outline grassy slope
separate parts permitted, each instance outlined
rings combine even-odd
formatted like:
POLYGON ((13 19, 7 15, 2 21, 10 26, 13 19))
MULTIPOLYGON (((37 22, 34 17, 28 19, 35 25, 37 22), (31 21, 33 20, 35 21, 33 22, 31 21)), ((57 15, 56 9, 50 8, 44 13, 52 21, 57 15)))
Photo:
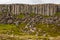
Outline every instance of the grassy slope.
MULTIPOLYGON (((36 24, 36 28, 41 29, 47 33, 47 34, 52 36, 56 36, 60 35, 60 32, 57 32, 58 29, 59 31, 58 27, 53 24, 48 25, 43 23, 44 24, 38 23, 40 24, 36 24)), ((59 26, 59 28, 60 28, 60 27, 59 26)))
POLYGON ((12 25, 8 24, 0 24, 0 33, 3 34, 1 33, 6 34, 21 34, 18 32, 22 32, 20 31, 19 30, 15 25, 11 24, 12 25))
MULTIPOLYGON (((23 39, 26 38, 27 39, 27 38, 32 38, 33 39, 37 38, 37 36, 34 35, 28 35, 26 33, 21 32, 21 30, 18 27, 16 27, 16 25, 13 25, 13 24, 0 24, 0 34, 8 34, 9 35, 13 34, 13 35, 21 35, 19 37, 21 36, 21 39, 23 39)), ((47 25, 46 24, 36 24, 36 27, 39 30, 39 29, 42 29, 43 31, 46 31, 46 33, 47 33, 53 36, 55 36, 59 34, 55 32, 54 30, 52 30, 52 27, 55 27, 54 25, 50 25, 50 27, 47 27, 47 25), (52 31, 51 30, 52 30, 52 31)), ((19 25, 20 28, 24 28, 25 24, 21 24, 19 25)), ((41 38, 41 36, 38 36, 38 38, 41 38)), ((45 38, 43 35, 42 38, 45 38)), ((48 38, 48 36, 45 37, 48 38)), ((39 34, 41 34, 40 32, 39 34)))
MULTIPOLYGON (((7 33, 7 34, 19 34, 20 35, 21 34, 21 35, 25 33, 21 32, 21 30, 20 29, 23 29, 26 24, 20 24, 19 27, 16 27, 16 25, 13 25, 13 24, 0 24, 0 35, 1 33, 6 34, 7 33), (19 29, 19 28, 21 28, 19 29), (22 34, 21 33, 22 33, 22 34)), ((50 35, 58 35, 58 32, 54 31, 54 29, 51 28, 55 28, 55 25, 53 24, 52 25, 47 25, 47 24, 36 24, 36 27, 38 30, 41 29, 47 32, 47 33, 49 33, 50 35), (48 28, 47 26, 49 26, 48 28)), ((58 29, 57 30, 58 30, 58 29)))
MULTIPOLYGON (((22 30, 20 30, 22 27, 23 29, 26 24, 25 23, 21 23, 18 28, 17 26, 16 28, 16 25, 10 24, 0 24, 0 34, 8 34, 21 35, 26 35, 27 37, 27 34, 20 31, 22 30), (19 30, 19 28, 20 28, 20 29, 19 30)), ((56 26, 54 24, 50 25, 48 25, 49 27, 48 26, 47 28, 47 24, 36 24, 36 28, 39 29, 41 29, 45 31, 49 34, 53 36, 60 35, 60 34, 53 29, 52 28, 56 26)), ((22 14, 17 16, 20 18, 22 18, 26 17, 22 14)), ((30 16, 33 16, 35 14, 30 14, 30 16)), ((47 18, 49 16, 44 16, 47 18)), ((56 13, 56 15, 57 15, 57 14, 56 13)), ((32 36, 33 36, 33 35, 32 34, 32 36)))

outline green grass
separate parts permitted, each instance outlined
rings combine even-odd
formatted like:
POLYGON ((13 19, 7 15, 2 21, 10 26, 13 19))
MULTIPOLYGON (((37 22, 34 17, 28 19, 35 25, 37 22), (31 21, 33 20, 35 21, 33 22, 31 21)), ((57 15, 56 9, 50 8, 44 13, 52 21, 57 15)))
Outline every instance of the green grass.
POLYGON ((11 25, 9 24, 0 24, 0 34, 3 34, 1 33, 5 34, 9 33, 7 34, 22 34, 22 32, 18 29, 19 28, 12 24, 11 25))
MULTIPOLYGON (((49 33, 47 34, 51 36, 40 36, 35 36, 36 33, 28 34, 21 31, 21 29, 22 29, 27 25, 25 23, 21 23, 21 25, 20 23, 18 28, 16 25, 12 24, 0 24, 0 34, 7 34, 11 35, 11 34, 19 36, 21 39, 25 39, 30 38, 33 40, 35 40, 37 38, 40 40, 41 39, 46 40, 44 39, 48 40, 49 38, 50 37, 52 36, 53 37, 59 36, 58 32, 55 32, 57 31, 51 28, 55 27, 57 27, 53 24, 48 25, 50 27, 48 27, 47 28, 47 24, 43 23, 43 24, 40 23, 35 25, 35 26, 38 30, 41 29, 43 30, 41 33, 39 31, 39 34, 43 35, 42 34, 42 32, 45 31, 47 33, 49 33)), ((17 38, 15 38, 18 40, 21 40, 17 38)), ((11 39, 13 38, 7 37, 11 39)), ((15 39, 14 37, 13 39, 15 39)), ((28 29, 29 31, 29 28, 28 29)), ((38 32, 38 31, 37 30, 37 32, 38 32)))
POLYGON ((31 13, 29 14, 31 17, 35 16, 35 13, 31 13))
POLYGON ((24 18, 25 16, 25 15, 21 13, 22 14, 20 14, 16 17, 20 18, 24 18))
MULTIPOLYGON (((21 29, 23 29, 23 31, 26 25, 25 23, 20 23, 22 24, 19 24, 18 28, 16 25, 12 24, 0 24, 0 34, 8 34, 21 35, 27 35, 27 33, 22 32, 21 29)), ((59 32, 55 31, 58 30, 57 26, 56 26, 53 24, 48 25, 44 23, 43 24, 39 23, 40 24, 36 24, 35 27, 38 29, 36 31, 40 29, 42 29, 42 32, 44 31, 50 35, 51 36, 56 36, 60 35, 59 33, 60 31, 59 32), (48 26, 48 27, 47 28, 47 26, 48 26), (56 29, 53 29, 54 28, 56 29)), ((33 34, 34 35, 37 33, 32 33, 31 36, 33 34)), ((26 29, 26 30, 30 30, 28 29, 30 28, 26 29)), ((41 34, 42 34, 42 33, 38 33, 41 34)))
POLYGON ((19 24, 20 29, 21 28, 24 28, 26 25, 26 23, 23 23, 19 24))
POLYGON ((3 12, 0 12, 0 16, 2 13, 3 12))
POLYGON ((0 24, 0 30, 6 29, 7 30, 11 29, 12 27, 16 27, 14 25, 4 24, 0 24))
POLYGON ((56 15, 54 16, 60 16, 60 12, 58 12, 54 14, 56 15))
POLYGON ((46 18, 50 18, 52 16, 46 16, 48 15, 42 17, 46 18))
POLYGON ((41 29, 47 33, 51 36, 56 36, 60 35, 60 30, 58 33, 57 30, 58 30, 57 26, 53 25, 55 24, 48 25, 44 23, 43 24, 39 23, 40 24, 36 24, 36 28, 39 29, 41 29), (48 27, 47 28, 47 26, 48 26, 48 27), (54 28, 56 29, 53 29, 54 28))

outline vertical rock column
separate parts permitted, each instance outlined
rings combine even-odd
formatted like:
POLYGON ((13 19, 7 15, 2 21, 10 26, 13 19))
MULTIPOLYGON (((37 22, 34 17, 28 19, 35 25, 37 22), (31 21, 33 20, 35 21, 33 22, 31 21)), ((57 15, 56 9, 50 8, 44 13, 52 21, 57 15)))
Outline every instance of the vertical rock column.
POLYGON ((57 6, 57 12, 60 12, 60 4, 58 5, 57 6))
POLYGON ((11 5, 11 11, 14 15, 15 13, 15 5, 11 5))
POLYGON ((50 4, 50 16, 52 16, 56 13, 57 9, 56 5, 52 4, 51 6, 50 4))
POLYGON ((44 12, 45 6, 44 4, 43 7, 43 15, 45 15, 45 10, 44 12))
POLYGON ((50 12, 49 5, 48 3, 47 5, 47 9, 46 7, 47 11, 46 15, 49 16, 49 10, 50 12))
POLYGON ((42 15, 43 12, 42 5, 41 3, 39 6, 38 4, 38 14, 42 15))
POLYGON ((38 9, 41 11, 39 11, 42 16, 43 10, 43 5, 40 4, 40 8, 38 9))
POLYGON ((15 14, 18 15, 19 13, 19 5, 15 5, 15 14))
POLYGON ((35 10, 35 14, 37 14, 37 5, 35 5, 34 12, 35 10))
POLYGON ((57 11, 57 5, 54 5, 54 14, 53 14, 54 16, 57 11))
POLYGON ((27 5, 24 5, 24 13, 26 13, 27 9, 27 5))
POLYGON ((54 6, 52 5, 50 5, 49 11, 50 9, 50 14, 48 15, 52 16, 54 12, 53 13, 54 9, 53 11, 54 6))
POLYGON ((26 7, 25 9, 26 5, 23 5, 23 10, 22 10, 24 14, 26 11, 26 7))
POLYGON ((8 9, 7 10, 8 12, 6 13, 11 13, 11 5, 8 5, 8 9))
POLYGON ((31 10, 32 12, 31 5, 28 5, 27 9, 29 9, 27 11, 29 14, 32 13, 31 10))
POLYGON ((29 5, 27 5, 27 13, 29 13, 29 5))
POLYGON ((2 11, 2 6, 0 4, 0 14, 2 11))
POLYGON ((26 10, 25 8, 25 13, 28 13, 28 5, 25 6, 26 10))
POLYGON ((44 14, 46 17, 47 13, 47 5, 45 3, 44 8, 44 14))
POLYGON ((20 14, 19 13, 19 5, 12 5, 12 13, 16 15, 20 14))
POLYGON ((35 8, 34 10, 35 6, 33 4, 32 9, 32 13, 35 13, 35 8))

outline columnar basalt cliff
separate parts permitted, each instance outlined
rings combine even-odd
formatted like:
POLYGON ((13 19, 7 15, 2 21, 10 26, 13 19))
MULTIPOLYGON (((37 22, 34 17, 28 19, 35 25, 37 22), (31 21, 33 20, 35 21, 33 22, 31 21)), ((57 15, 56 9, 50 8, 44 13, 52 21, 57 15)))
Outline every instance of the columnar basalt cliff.
POLYGON ((27 40, 31 39, 32 40, 45 40, 43 39, 48 40, 60 40, 55 37, 60 37, 60 4, 38 4, 34 5, 24 4, 0 4, 0 40, 5 40, 3 39, 8 40, 10 40, 10 38, 11 36, 11 40, 14 40, 15 40, 16 37, 16 40, 27 40), (55 38, 52 38, 53 37, 55 38))
POLYGON ((56 12, 60 12, 60 5, 54 4, 38 4, 34 5, 22 4, 10 4, 6 5, 8 4, 4 5, 5 4, 1 5, 0 6, 0 12, 4 13, 8 12, 6 13, 10 13, 17 14, 17 15, 21 13, 26 13, 24 14, 29 13, 27 14, 33 13, 38 14, 51 16, 55 14, 56 12))

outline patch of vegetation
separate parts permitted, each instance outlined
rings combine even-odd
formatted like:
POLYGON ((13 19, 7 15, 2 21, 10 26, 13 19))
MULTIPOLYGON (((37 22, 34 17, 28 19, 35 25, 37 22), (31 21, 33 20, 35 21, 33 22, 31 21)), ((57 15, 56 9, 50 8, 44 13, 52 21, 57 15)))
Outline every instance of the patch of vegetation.
MULTIPOLYGON (((25 36, 29 38, 34 38, 34 39, 38 37, 40 38, 42 36, 36 36, 33 35, 37 33, 33 33, 32 35, 27 35, 27 33, 24 33, 20 30, 22 29, 27 25, 25 23, 21 23, 18 28, 16 25, 12 24, 0 24, 0 34, 10 34, 19 35, 24 38, 24 36, 25 36), (19 30, 19 28, 20 28, 20 29, 19 30)), ((54 36, 54 37, 60 34, 58 33, 60 32, 55 31, 59 29, 55 28, 58 27, 53 24, 49 24, 49 25, 44 23, 40 23, 38 24, 37 24, 34 26, 38 29, 36 30, 38 33, 38 30, 42 29, 41 33, 40 31, 39 34, 40 35, 41 34, 42 35, 46 33, 49 33, 47 35, 54 36)), ((43 35, 42 38, 43 39, 44 39, 43 35)), ((47 37, 46 39, 48 39, 48 36, 47 37)))
POLYGON ((32 17, 36 15, 35 13, 30 13, 29 15, 32 17))
POLYGON ((21 23, 20 25, 19 23, 19 28, 24 28, 26 25, 26 23, 21 23))
POLYGON ((15 26, 17 25, 11 24, 0 24, 0 34, 13 34, 18 35, 19 33, 19 35, 24 33, 20 32, 22 31, 18 29, 19 28, 15 26))
POLYGON ((46 16, 48 15, 42 17, 46 18, 50 18, 52 16, 46 16))
POLYGON ((19 18, 24 18, 26 16, 22 13, 21 12, 20 14, 16 16, 19 18))
MULTIPOLYGON (((47 25, 49 24, 42 23, 44 24, 38 23, 40 24, 36 24, 37 29, 41 29, 47 33, 48 33, 48 35, 52 36, 56 36, 60 35, 60 31, 57 32, 58 28, 55 27, 58 27, 53 24, 47 25)), ((40 32, 40 34, 41 34, 41 33, 40 32)))
POLYGON ((60 16, 60 12, 58 12, 54 14, 56 15, 54 16, 60 16))

